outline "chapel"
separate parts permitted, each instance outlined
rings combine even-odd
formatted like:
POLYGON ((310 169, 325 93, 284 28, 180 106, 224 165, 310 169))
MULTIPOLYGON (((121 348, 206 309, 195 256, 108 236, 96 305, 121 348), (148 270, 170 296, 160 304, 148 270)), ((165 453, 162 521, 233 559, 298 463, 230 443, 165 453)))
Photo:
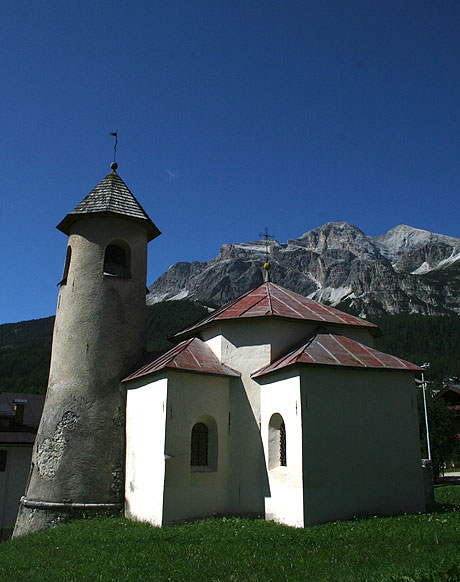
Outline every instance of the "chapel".
POLYGON ((115 162, 109 174, 57 226, 69 238, 57 304, 47 396, 35 443, 26 491, 21 500, 14 536, 47 528, 79 515, 124 510, 127 517, 160 526, 203 517, 223 515, 259 516, 297 527, 357 516, 418 512, 425 510, 414 378, 420 368, 372 347, 380 332, 374 324, 313 301, 268 280, 212 313, 200 322, 176 334, 174 347, 158 358, 146 361, 145 349, 147 244, 161 233, 118 174, 115 162))
POLYGON ((216 311, 200 322, 174 336, 179 343, 165 354, 130 374, 123 382, 127 389, 125 513, 131 518, 162 526, 197 517, 216 515, 254 515, 296 527, 352 517, 424 511, 425 507, 421 467, 414 376, 419 367, 371 347, 379 329, 373 324, 321 304, 267 281, 216 311))

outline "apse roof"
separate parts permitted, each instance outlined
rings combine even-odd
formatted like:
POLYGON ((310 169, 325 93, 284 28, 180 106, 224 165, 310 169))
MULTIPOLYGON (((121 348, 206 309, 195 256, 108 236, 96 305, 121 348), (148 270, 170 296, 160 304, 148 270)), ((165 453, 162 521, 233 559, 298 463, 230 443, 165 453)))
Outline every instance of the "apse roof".
POLYGON ((119 215, 135 221, 145 225, 148 231, 149 241, 161 234, 160 232, 115 170, 113 170, 65 217, 57 227, 61 231, 68 235, 70 234, 70 227, 73 222, 83 215, 119 215))
POLYGON ((197 338, 191 338, 180 343, 161 356, 143 366, 124 379, 123 382, 127 382, 159 371, 165 369, 179 370, 226 376, 241 376, 238 372, 222 364, 204 342, 197 338))
POLYGON ((265 282, 258 287, 249 291, 215 311, 199 322, 176 334, 175 337, 185 337, 214 322, 222 320, 269 316, 298 319, 315 322, 368 328, 370 332, 379 333, 378 326, 360 318, 347 314, 328 306, 322 304, 279 286, 271 282, 265 282))
POLYGON ((364 368, 398 370, 415 372, 422 370, 417 366, 391 355, 383 353, 342 335, 325 332, 320 332, 309 339, 305 344, 252 374, 253 379, 269 373, 297 364, 336 366, 343 367, 364 368))

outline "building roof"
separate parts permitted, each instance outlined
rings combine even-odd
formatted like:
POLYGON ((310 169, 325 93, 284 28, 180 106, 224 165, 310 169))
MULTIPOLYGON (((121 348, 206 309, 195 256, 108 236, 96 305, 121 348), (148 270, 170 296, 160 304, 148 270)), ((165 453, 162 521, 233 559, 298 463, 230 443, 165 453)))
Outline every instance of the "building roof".
POLYGON ((419 367, 394 356, 383 353, 342 335, 325 332, 319 332, 308 340, 305 344, 267 366, 252 374, 253 379, 296 364, 319 365, 347 367, 413 371, 421 371, 419 367))
POLYGON ((437 392, 434 396, 434 400, 442 397, 447 399, 450 395, 456 397, 460 396, 460 384, 449 383, 449 384, 444 385, 442 389, 437 392))
POLYGON ((57 227, 58 229, 68 235, 70 234, 70 225, 83 215, 115 215, 122 216, 142 224, 147 228, 149 241, 161 234, 160 232, 115 170, 113 170, 63 219, 57 227))
POLYGON ((191 338, 180 343, 161 356, 138 369, 122 381, 125 382, 155 373, 166 368, 169 369, 186 371, 225 376, 240 376, 239 373, 221 363, 211 350, 207 346, 204 342, 197 338, 191 338))
POLYGON ((174 337, 178 338, 189 336, 217 321, 224 320, 268 316, 297 319, 328 324, 366 328, 374 334, 379 334, 378 326, 360 318, 342 312, 279 286, 271 282, 266 282, 256 288, 251 290, 225 305, 194 325, 178 333, 174 337))
POLYGON ((34 442, 36 434, 40 421, 43 409, 45 399, 45 395, 22 393, 0 392, 0 445, 9 443, 14 444, 25 444, 34 442), (15 416, 14 408, 16 403, 24 404, 24 419, 22 424, 17 424, 14 422, 15 416))

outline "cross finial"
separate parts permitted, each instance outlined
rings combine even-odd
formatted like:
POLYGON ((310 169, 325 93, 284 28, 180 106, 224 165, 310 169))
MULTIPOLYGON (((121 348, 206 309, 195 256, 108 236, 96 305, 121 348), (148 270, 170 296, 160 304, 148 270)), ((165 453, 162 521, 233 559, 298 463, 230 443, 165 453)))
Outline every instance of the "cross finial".
POLYGON ((271 266, 268 260, 268 253, 269 255, 268 247, 269 241, 274 239, 274 235, 269 233, 268 227, 265 227, 264 231, 263 233, 259 233, 259 236, 262 237, 265 242, 265 263, 264 261, 265 278, 266 282, 269 282, 270 278, 269 277, 269 271, 271 268, 271 266))

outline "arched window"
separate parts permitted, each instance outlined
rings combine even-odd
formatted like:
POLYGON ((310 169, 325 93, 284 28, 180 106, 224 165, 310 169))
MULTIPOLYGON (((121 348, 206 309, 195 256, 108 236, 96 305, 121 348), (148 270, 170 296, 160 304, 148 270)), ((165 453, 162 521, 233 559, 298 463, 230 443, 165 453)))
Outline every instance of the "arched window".
POLYGON ((278 413, 274 413, 270 419, 268 430, 268 453, 269 469, 273 469, 280 466, 287 466, 286 441, 286 429, 283 417, 278 413))
POLYGON ((105 249, 104 262, 104 274, 114 275, 115 276, 128 278, 131 277, 130 260, 130 247, 124 243, 122 247, 121 244, 110 243, 105 249))
POLYGON ((65 285, 67 282, 68 275, 71 259, 72 250, 70 245, 67 246, 66 256, 63 274, 62 279, 58 284, 59 285, 65 285))
POLYGON ((204 423, 200 422, 193 426, 191 434, 191 459, 190 463, 192 467, 199 467, 208 466, 208 448, 209 442, 208 433, 208 429, 204 423))

